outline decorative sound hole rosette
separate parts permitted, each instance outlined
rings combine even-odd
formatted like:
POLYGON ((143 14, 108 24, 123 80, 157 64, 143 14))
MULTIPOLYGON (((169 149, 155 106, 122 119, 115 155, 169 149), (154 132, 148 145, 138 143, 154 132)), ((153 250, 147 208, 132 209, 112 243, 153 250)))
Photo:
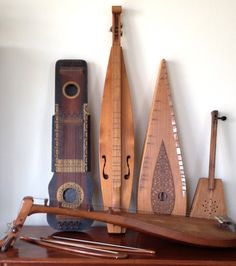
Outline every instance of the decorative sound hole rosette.
POLYGON ((64 96, 69 99, 74 99, 78 96, 80 92, 80 88, 79 84, 73 81, 69 81, 67 82, 63 85, 62 90, 64 96))
POLYGON ((219 208, 218 203, 216 200, 210 199, 208 200, 210 201, 204 200, 202 203, 202 205, 204 213, 210 216, 214 216, 217 212, 218 208, 219 208))
POLYGON ((80 206, 84 199, 84 192, 81 186, 77 184, 72 182, 68 182, 60 186, 57 191, 57 201, 63 206, 61 207, 73 208, 77 208, 80 206))

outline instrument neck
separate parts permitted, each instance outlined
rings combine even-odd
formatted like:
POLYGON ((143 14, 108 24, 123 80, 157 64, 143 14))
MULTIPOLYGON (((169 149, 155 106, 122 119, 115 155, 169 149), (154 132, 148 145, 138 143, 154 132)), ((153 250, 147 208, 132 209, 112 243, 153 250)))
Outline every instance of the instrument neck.
POLYGON ((209 190, 214 190, 215 186, 215 168, 216 152, 217 134, 218 116, 218 110, 217 112, 216 110, 211 112, 211 118, 212 116, 211 125, 211 133, 210 144, 210 148, 209 167, 208 181, 209 180, 208 186, 209 190))

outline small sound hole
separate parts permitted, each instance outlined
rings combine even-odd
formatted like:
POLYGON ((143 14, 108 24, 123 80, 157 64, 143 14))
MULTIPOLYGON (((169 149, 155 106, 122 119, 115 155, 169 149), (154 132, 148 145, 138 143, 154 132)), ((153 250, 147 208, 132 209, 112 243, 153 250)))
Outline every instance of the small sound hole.
POLYGON ((160 201, 164 201, 167 200, 168 196, 167 197, 167 193, 163 192, 161 192, 158 194, 158 198, 160 201))
POLYGON ((68 83, 64 84, 63 88, 62 88, 64 96, 67 98, 71 99, 75 98, 79 95, 80 91, 80 89, 79 85, 75 82, 66 82, 68 83))
POLYGON ((70 188, 66 189, 63 193, 63 199, 66 201, 64 202, 71 203, 72 203, 76 201, 77 192, 76 190, 72 188, 70 188))

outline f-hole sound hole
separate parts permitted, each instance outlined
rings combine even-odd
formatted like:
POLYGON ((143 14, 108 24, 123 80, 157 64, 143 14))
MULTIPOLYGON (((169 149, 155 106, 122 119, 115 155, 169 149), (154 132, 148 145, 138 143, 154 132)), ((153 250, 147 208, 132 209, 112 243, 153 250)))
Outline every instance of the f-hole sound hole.
POLYGON ((129 179, 130 175, 130 172, 129 159, 132 157, 128 155, 126 160, 128 171, 128 172, 124 177, 126 180, 129 179))
POLYGON ((77 196, 77 192, 76 190, 72 188, 70 188, 66 189, 63 193, 63 199, 66 201, 64 202, 71 203, 75 202, 77 197, 75 196, 77 196))
POLYGON ((104 159, 103 170, 103 178, 107 180, 109 177, 106 173, 105 175, 106 160, 106 156, 104 154, 102 157, 103 161, 104 159))
POLYGON ((167 200, 167 196, 168 198, 167 193, 163 192, 161 192, 158 194, 158 198, 160 201, 164 201, 167 200))
POLYGON ((63 93, 65 97, 71 99, 75 98, 79 95, 80 91, 80 89, 79 85, 75 82, 70 81, 65 84, 64 85, 62 91, 63 89, 63 93))

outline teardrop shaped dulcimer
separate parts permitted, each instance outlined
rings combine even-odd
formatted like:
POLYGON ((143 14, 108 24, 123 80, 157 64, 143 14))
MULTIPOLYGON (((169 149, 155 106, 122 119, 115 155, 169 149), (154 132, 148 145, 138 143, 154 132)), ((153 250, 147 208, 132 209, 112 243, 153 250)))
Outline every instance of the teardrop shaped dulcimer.
POLYGON ((167 73, 166 62, 163 58, 160 65, 159 75, 157 81, 152 104, 143 152, 138 190, 137 210, 140 211, 163 214, 186 215, 186 184, 184 171, 176 124, 171 97, 170 92, 167 73))
MULTIPOLYGON (((102 103, 100 123, 100 137, 99 142, 100 146, 99 153, 100 175, 102 193, 103 201, 103 205, 114 210, 128 209, 130 204, 132 190, 134 161, 134 136, 133 121, 129 88, 120 41, 121 33, 121 16, 122 8, 119 6, 112 6, 112 29, 113 41, 110 53, 106 76, 102 103)), ((125 232, 125 229, 114 225, 108 224, 107 227, 109 233, 120 233, 125 232)))

